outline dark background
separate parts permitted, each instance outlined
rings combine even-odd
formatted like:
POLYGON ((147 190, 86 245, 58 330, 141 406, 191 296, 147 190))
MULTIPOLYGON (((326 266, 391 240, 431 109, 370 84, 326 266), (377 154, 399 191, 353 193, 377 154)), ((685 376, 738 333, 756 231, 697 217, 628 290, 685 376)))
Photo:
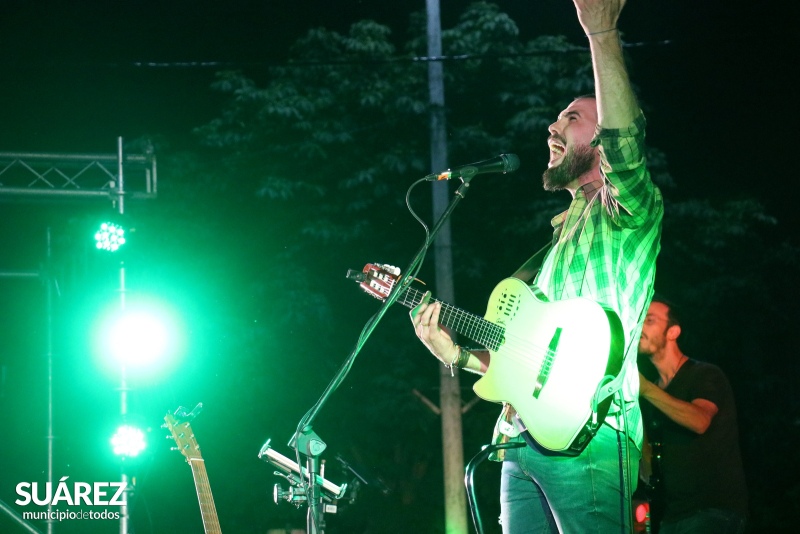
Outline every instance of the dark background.
MULTIPOLYGON (((310 28, 323 27, 344 32, 356 20, 373 19, 394 28, 398 42, 402 41, 410 12, 426 9, 423 1, 267 2, 236 0, 229 2, 127 2, 113 5, 101 2, 31 2, 11 0, 4 5, 2 45, 3 97, 1 145, 5 151, 114 152, 117 135, 128 139, 164 133, 177 145, 193 127, 205 123, 218 109, 208 86, 217 70, 228 67, 241 68, 256 76, 262 65, 284 61, 290 44, 310 28)), ((710 196, 720 188, 743 187, 755 192, 783 219, 794 214, 779 183, 768 184, 768 177, 781 176, 791 134, 794 107, 790 104, 792 69, 798 53, 786 24, 793 10, 774 4, 714 1, 698 3, 682 0, 675 2, 628 2, 620 24, 630 48, 631 71, 640 96, 648 109, 650 143, 667 152, 674 174, 692 175, 692 190, 710 196), (745 141, 754 151, 744 155, 745 141)), ((585 43, 570 1, 542 1, 506 0, 496 3, 516 21, 524 37, 546 34, 564 34, 577 44, 585 43)), ((443 26, 451 25, 469 1, 442 1, 441 7, 443 26)))
MULTIPOLYGON (((218 97, 208 87, 220 68, 240 68, 257 78, 266 65, 282 63, 293 41, 317 25, 344 32, 354 21, 370 18, 396 29, 399 43, 410 12, 424 8, 424 2, 181 1, 97 2, 39 2, 7 0, 0 9, 0 152, 114 153, 117 137, 165 136, 173 147, 192 147, 191 130, 219 113, 218 97)), ((236 252, 220 246, 217 254, 232 261, 223 271, 202 271, 202 258, 165 261, 164 279, 137 279, 133 265, 130 284, 157 290, 183 312, 187 337, 181 364, 159 381, 136 383, 130 406, 149 433, 148 455, 124 469, 139 476, 134 517, 138 532, 196 532, 201 530, 190 472, 163 437, 160 420, 167 411, 201 402, 207 407, 193 425, 201 442, 224 532, 260 532, 289 525, 302 529, 302 512, 271 503, 272 470, 254 458, 268 437, 282 453, 296 423, 321 392, 376 304, 344 284, 343 272, 320 273, 334 298, 334 333, 319 338, 329 356, 322 363, 290 354, 267 354, 270 394, 261 398, 262 361, 234 376, 226 372, 227 314, 244 305, 235 279, 259 266, 236 263, 236 252)), ((629 47, 631 73, 648 116, 648 141, 666 153, 681 196, 712 199, 740 195, 759 199, 778 223, 773 232, 793 239, 796 222, 792 160, 796 112, 794 76, 797 52, 787 24, 793 14, 774 3, 629 1, 620 24, 629 47)), ((55 227, 54 257, 69 262, 63 295, 56 295, 56 473, 76 481, 112 480, 118 469, 105 441, 116 423, 119 398, 115 378, 97 370, 82 332, 113 291, 115 263, 65 252, 69 239, 59 237, 75 224, 76 213, 89 214, 100 206, 60 206, 3 202, 0 241, 3 269, 36 269, 44 260, 44 227, 55 227)), ((2 344, 0 498, 13 506, 15 485, 22 480, 44 480, 46 451, 45 392, 46 315, 43 289, 39 281, 2 279, 0 330, 2 344)), ((769 514, 786 517, 784 494, 797 466, 774 441, 797 435, 797 401, 784 389, 787 382, 749 381, 751 373, 764 377, 762 365, 786 364, 766 375, 796 376, 794 337, 785 325, 760 324, 774 358, 765 364, 748 358, 747 345, 723 363, 738 393, 774 399, 763 412, 740 406, 750 424, 742 428, 749 478, 761 526, 769 514), (783 424, 787 434, 765 432, 783 424)), ((370 487, 330 521, 332 530, 339 524, 360 525, 352 531, 381 532, 380 521, 397 521, 393 511, 413 502, 419 516, 441 508, 437 436, 421 433, 418 457, 401 458, 390 434, 382 444, 388 465, 371 464, 369 470, 391 480, 392 464, 427 473, 415 488, 396 488, 388 497, 370 487)), ((359 445, 373 429, 345 426, 341 410, 353 411, 383 393, 364 389, 358 366, 318 428, 331 447, 332 479, 338 483, 349 476, 332 461, 335 453, 358 458, 359 445)), ((563 34, 578 45, 586 42, 568 0, 495 2, 516 21, 524 35, 563 34)), ((713 329, 694 324, 689 347, 699 351, 742 328, 741 315, 720 306, 713 329)), ((466 457, 486 441, 496 407, 478 407, 465 422, 466 457)), ((342 253, 342 271, 376 259, 368 243, 342 253)), ((117 525, 56 524, 64 532, 113 532, 117 525)), ((467 2, 442 1, 443 26, 451 25, 467 2)), ((791 324, 796 314, 795 292, 786 290, 786 302, 773 302, 791 324)), ((300 325, 276 336, 314 336, 300 325)), ((793 272, 775 272, 776 283, 790 285, 793 272)), ((421 427, 435 426, 435 417, 421 409, 421 427)), ((15 530, 0 517, 0 532, 15 530)), ((751 319, 758 323, 760 310, 752 309, 751 319)), ((487 495, 495 494, 489 477, 487 495)))

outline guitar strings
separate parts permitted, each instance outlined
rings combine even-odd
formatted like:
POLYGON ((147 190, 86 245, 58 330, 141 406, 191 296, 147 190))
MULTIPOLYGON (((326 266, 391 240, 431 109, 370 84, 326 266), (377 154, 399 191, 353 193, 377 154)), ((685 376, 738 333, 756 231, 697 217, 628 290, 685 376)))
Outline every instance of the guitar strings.
MULTIPOLYGON (((549 356, 554 356, 554 352, 549 348, 508 333, 506 329, 483 318, 460 309, 437 299, 432 300, 442 304, 442 315, 440 323, 456 330, 470 330, 462 333, 491 350, 496 351, 502 346, 504 350, 503 357, 531 368, 541 368, 549 356), (458 329, 459 325, 471 325, 471 328, 458 329)), ((415 288, 408 288, 400 300, 401 304, 413 308, 421 303, 425 293, 415 288)))
MULTIPOLYGON (((522 337, 509 333, 507 329, 489 321, 484 318, 468 312, 437 299, 431 299, 442 304, 442 313, 440 317, 440 324, 456 329, 454 325, 470 325, 469 331, 458 330, 475 341, 482 344, 488 349, 495 351, 502 348, 501 357, 503 361, 513 364, 518 367, 517 374, 535 375, 536 379, 548 376, 554 364, 556 353, 550 346, 545 346, 532 341, 527 337, 522 337)), ((422 300, 425 293, 409 286, 398 301, 405 306, 412 308, 416 307, 422 300)))
POLYGON ((216 508, 211 490, 210 481, 206 472, 204 460, 200 458, 187 460, 190 464, 195 482, 196 489, 204 527, 208 528, 209 532, 220 533, 218 519, 216 512, 216 508))

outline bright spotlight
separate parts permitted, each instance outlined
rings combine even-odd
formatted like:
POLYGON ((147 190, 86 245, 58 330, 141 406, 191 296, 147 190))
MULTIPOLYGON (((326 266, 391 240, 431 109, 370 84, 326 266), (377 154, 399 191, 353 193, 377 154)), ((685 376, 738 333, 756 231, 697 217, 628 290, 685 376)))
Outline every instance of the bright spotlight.
POLYGON ((122 425, 117 430, 110 440, 114 454, 118 456, 133 457, 137 456, 145 447, 144 433, 139 429, 135 427, 127 425, 122 425))
POLYGON ((111 325, 110 330, 107 334, 112 355, 120 362, 128 366, 144 366, 152 364, 164 356, 169 343, 169 333, 161 318, 144 311, 126 313, 119 317, 117 321, 111 325))
POLYGON ((92 328, 93 353, 96 361, 110 376, 117 376, 122 369, 129 378, 139 380, 158 380, 174 370, 183 358, 186 340, 185 327, 180 315, 170 304, 157 299, 139 295, 129 295, 124 310, 110 304, 105 311, 99 314, 92 328))
POLYGON ((125 229, 121 226, 117 224, 109 222, 103 222, 100 227, 100 228, 95 234, 96 249, 109 251, 113 252, 118 250, 126 242, 125 233, 125 229))

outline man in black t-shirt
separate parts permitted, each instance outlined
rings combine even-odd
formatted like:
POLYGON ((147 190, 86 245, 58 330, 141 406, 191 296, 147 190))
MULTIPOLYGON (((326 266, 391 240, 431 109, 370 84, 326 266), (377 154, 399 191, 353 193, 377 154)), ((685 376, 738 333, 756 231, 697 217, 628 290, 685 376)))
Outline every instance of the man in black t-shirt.
POLYGON ((747 512, 747 493, 740 455, 737 417, 733 393, 725 374, 715 365, 691 359, 682 353, 677 343, 682 328, 673 305, 656 296, 650 305, 643 327, 639 345, 639 354, 650 359, 658 373, 657 383, 650 382, 640 372, 640 396, 648 441, 658 445, 658 463, 654 468, 659 474, 664 507, 659 530, 660 534, 721 533, 742 533, 744 529, 747 512))

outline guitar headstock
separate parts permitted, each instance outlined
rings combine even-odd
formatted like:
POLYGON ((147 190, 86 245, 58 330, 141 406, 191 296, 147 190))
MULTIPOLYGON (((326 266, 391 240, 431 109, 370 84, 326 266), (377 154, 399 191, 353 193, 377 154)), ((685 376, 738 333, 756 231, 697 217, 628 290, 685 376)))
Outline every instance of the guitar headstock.
MULTIPOLYGON (((175 440, 177 448, 188 461, 202 459, 199 445, 188 421, 179 421, 175 415, 168 413, 165 417, 165 426, 171 433, 171 437, 175 440)), ((175 413, 180 414, 182 409, 178 409, 175 413)))
POLYGON ((358 282, 361 288, 369 294, 382 301, 387 299, 400 277, 400 269, 396 267, 386 264, 376 264, 370 263, 363 268, 361 273, 353 273, 353 271, 348 271, 347 277, 358 282))

